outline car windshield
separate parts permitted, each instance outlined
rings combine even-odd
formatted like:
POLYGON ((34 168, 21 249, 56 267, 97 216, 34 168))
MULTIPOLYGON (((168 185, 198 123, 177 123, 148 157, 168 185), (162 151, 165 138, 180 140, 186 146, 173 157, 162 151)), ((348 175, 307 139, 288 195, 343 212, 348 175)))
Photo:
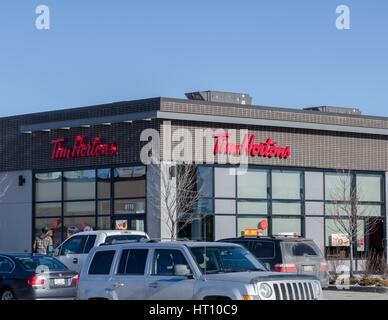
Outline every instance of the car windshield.
POLYGON ((194 247, 190 248, 192 254, 202 272, 206 274, 239 272, 250 271, 266 271, 266 269, 249 251, 242 247, 234 246, 210 246, 208 247, 194 247))
POLYGON ((43 268, 46 267, 51 271, 61 270, 67 270, 66 266, 57 260, 53 258, 44 256, 32 256, 30 257, 17 257, 15 258, 21 265, 26 271, 36 271, 37 268, 43 266, 43 268))
POLYGON ((106 239, 104 244, 108 245, 117 243, 118 242, 127 241, 132 241, 130 240, 137 241, 144 239, 147 239, 147 237, 143 235, 131 235, 127 234, 129 235, 120 235, 108 236, 106 239))
POLYGON ((296 242, 290 241, 286 241, 281 244, 282 251, 286 260, 290 262, 295 261, 300 261, 305 259, 305 257, 309 257, 311 259, 321 259, 322 255, 319 249, 313 241, 303 241, 296 242))

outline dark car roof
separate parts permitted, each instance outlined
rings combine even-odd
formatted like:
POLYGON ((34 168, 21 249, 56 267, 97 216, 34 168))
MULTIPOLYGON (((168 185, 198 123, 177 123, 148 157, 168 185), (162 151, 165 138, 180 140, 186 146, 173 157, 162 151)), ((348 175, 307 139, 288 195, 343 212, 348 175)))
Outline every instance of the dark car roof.
POLYGON ((5 256, 13 258, 22 257, 50 257, 42 254, 30 253, 0 253, 0 256, 5 256))
POLYGON ((247 240, 259 241, 263 240, 277 242, 298 242, 311 241, 313 240, 299 237, 291 237, 283 236, 285 237, 280 236, 272 237, 245 237, 241 236, 243 237, 229 238, 227 238, 219 240, 216 240, 220 242, 225 241, 247 240))

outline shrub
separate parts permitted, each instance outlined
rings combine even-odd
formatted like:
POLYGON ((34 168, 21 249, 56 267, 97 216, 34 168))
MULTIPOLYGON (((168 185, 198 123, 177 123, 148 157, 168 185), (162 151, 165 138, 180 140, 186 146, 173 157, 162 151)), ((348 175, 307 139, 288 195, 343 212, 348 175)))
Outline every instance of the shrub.
POLYGON ((372 286, 379 285, 377 284, 381 281, 379 280, 381 279, 367 276, 364 276, 359 282, 360 285, 365 286, 372 286))

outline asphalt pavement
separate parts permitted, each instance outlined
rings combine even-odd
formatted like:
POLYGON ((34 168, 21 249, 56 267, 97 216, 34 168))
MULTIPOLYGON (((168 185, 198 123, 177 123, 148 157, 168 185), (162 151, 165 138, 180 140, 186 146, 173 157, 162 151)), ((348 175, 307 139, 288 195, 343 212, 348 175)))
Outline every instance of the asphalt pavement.
POLYGON ((325 299, 330 300, 388 300, 388 293, 381 293, 361 292, 357 292, 346 290, 324 290, 324 295, 325 299))

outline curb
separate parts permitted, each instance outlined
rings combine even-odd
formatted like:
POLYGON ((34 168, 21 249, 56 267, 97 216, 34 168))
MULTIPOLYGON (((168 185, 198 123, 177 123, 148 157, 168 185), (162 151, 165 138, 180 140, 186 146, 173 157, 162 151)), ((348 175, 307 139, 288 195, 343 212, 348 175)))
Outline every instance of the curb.
POLYGON ((330 285, 329 287, 324 289, 324 290, 331 291, 336 291, 355 292, 363 292, 376 293, 380 293, 385 294, 383 293, 388 293, 388 288, 384 287, 380 287, 374 286, 375 287, 367 286, 340 286, 330 285))

